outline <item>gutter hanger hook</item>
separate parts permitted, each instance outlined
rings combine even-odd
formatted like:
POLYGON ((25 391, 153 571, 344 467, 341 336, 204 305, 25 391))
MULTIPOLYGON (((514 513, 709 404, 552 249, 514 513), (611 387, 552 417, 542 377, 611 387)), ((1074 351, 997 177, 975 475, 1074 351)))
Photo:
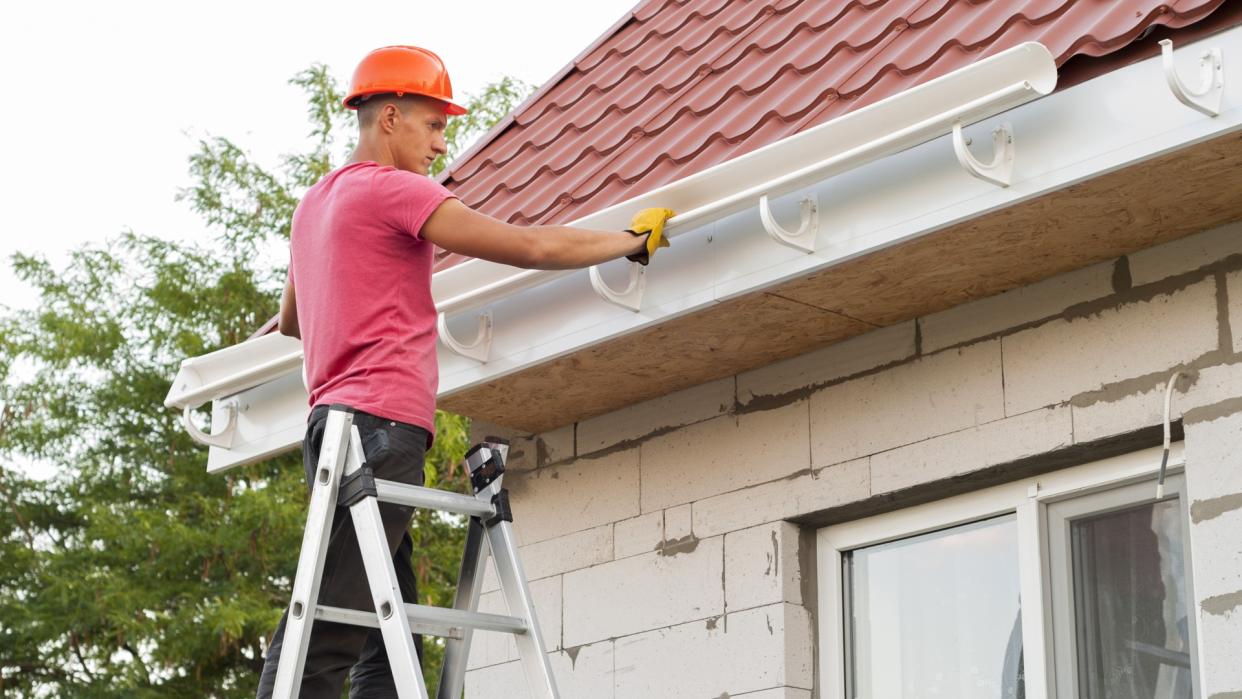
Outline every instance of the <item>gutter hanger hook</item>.
POLYGON ((448 327, 446 313, 438 313, 437 326, 439 338, 446 347, 455 353, 467 358, 473 359, 481 363, 486 363, 489 357, 492 340, 493 318, 490 309, 478 317, 478 331, 475 339, 467 343, 457 340, 451 333, 448 327))
POLYGON ((616 291, 609 287, 602 277, 598 265, 589 268, 589 275, 592 287, 604 300, 637 313, 641 307, 641 303, 645 288, 645 277, 646 267, 636 262, 631 262, 629 266, 629 278, 627 286, 624 290, 616 291))
POLYGON ((1222 52, 1220 48, 1214 48, 1204 51, 1200 57, 1200 88, 1191 90, 1182 81, 1174 65, 1172 40, 1164 39, 1159 42, 1162 53, 1162 61, 1166 82, 1176 98, 1185 105, 1212 117, 1219 115, 1224 88, 1222 52))
POLYGON ((962 167, 973 176, 1001 187, 1008 187, 1011 183, 1014 160, 1014 142, 1012 126, 1006 122, 993 130, 994 155, 991 163, 985 164, 980 161, 971 153, 962 130, 961 121, 955 121, 953 125, 953 142, 955 153, 962 167))
POLYGON ((769 198, 767 194, 762 195, 759 202, 759 213, 765 230, 776 242, 809 254, 814 252, 819 225, 817 195, 813 192, 800 200, 801 219, 799 229, 792 233, 784 229, 775 219, 771 211, 769 198))
POLYGON ((219 406, 226 410, 228 415, 228 422, 220 432, 215 434, 208 434, 199 429, 194 423, 191 417, 192 407, 187 406, 183 409, 182 420, 184 428, 195 441, 207 446, 213 446, 227 449, 231 448, 237 425, 238 413, 238 403, 236 397, 222 402, 219 406))

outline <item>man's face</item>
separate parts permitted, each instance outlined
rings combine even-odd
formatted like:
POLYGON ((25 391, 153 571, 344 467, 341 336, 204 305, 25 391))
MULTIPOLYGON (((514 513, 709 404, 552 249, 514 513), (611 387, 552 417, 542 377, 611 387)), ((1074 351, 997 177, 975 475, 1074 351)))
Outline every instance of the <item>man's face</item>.
POLYGON ((438 101, 430 99, 420 99, 402 110, 393 133, 394 139, 394 153, 397 159, 397 168, 427 176, 434 160, 447 152, 444 134, 447 118, 442 104, 438 101))

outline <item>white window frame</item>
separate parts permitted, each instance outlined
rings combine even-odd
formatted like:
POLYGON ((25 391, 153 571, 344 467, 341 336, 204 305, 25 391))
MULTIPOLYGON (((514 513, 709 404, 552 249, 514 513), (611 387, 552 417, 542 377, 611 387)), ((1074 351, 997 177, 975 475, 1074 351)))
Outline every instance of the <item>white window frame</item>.
MULTIPOLYGON (((1159 447, 1114 457, 879 515, 827 527, 817 531, 818 629, 820 696, 824 699, 847 699, 843 557, 848 551, 1016 512, 1019 547, 1019 572, 1026 695, 1029 699, 1068 699, 1057 696, 1053 640, 1053 617, 1047 507, 1054 503, 1139 482, 1150 482, 1154 499, 1155 480, 1163 454, 1159 447)), ((1199 697, 1203 684, 1202 668, 1195 655, 1201 645, 1194 612, 1189 614, 1195 696, 1199 697)), ((1173 443, 1168 466, 1169 474, 1181 474, 1184 469, 1183 444, 1173 443)), ((1183 490, 1180 495, 1184 531, 1189 532, 1188 505, 1183 490)), ((1187 564, 1187 604, 1193 607, 1193 585, 1187 564)), ((1186 541, 1186 559, 1191 559, 1190 542, 1186 541)))

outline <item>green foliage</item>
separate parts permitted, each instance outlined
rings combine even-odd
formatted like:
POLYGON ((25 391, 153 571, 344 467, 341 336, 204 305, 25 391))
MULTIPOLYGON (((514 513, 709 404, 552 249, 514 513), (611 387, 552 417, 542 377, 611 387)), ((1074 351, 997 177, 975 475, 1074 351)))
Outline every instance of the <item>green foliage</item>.
MULTIPOLYGON (((161 407, 180 360, 241 342, 276 312, 285 269, 261 261, 285 249, 297 196, 352 148, 353 116, 340 107, 341 92, 324 66, 313 66, 291 80, 307 92, 310 148, 285 157, 277 170, 266 169, 226 137, 202 140, 189 162, 194 184, 180 195, 218 235, 207 243, 172 242, 130 232, 76 251, 62 269, 37 256, 15 255, 12 271, 41 294, 35 309, 0 309, 0 679, 0 695, 68 697, 253 697, 265 645, 288 598, 304 521, 306 491, 298 452, 221 476, 205 474, 205 449, 189 440, 175 413, 161 407), (46 481, 25 475, 31 463, 53 473, 46 481)), ((422 602, 449 605, 465 531, 460 520, 420 511, 412 528, 422 602)), ((458 463, 466 446, 468 423, 463 417, 437 413, 437 441, 427 460, 427 485, 465 491, 465 476, 458 463)), ((469 101, 473 116, 449 127, 453 153, 510 109, 528 88, 507 78, 469 101)), ((428 640, 427 679, 434 685, 443 648, 428 640)))

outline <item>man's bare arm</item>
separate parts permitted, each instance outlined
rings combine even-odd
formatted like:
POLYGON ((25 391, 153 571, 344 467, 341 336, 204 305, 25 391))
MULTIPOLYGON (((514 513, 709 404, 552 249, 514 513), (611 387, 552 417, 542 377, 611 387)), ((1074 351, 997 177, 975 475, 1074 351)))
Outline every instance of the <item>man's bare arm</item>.
POLYGON ((625 232, 600 231, 564 226, 515 226, 474 211, 456 199, 448 199, 439 205, 423 225, 422 236, 445 250, 473 257, 525 268, 540 269, 569 269, 590 266, 644 250, 645 238, 625 232))
POLYGON ((282 293, 278 322, 278 329, 281 334, 301 339, 297 315, 295 293, 292 274, 289 274, 286 285, 282 293))

